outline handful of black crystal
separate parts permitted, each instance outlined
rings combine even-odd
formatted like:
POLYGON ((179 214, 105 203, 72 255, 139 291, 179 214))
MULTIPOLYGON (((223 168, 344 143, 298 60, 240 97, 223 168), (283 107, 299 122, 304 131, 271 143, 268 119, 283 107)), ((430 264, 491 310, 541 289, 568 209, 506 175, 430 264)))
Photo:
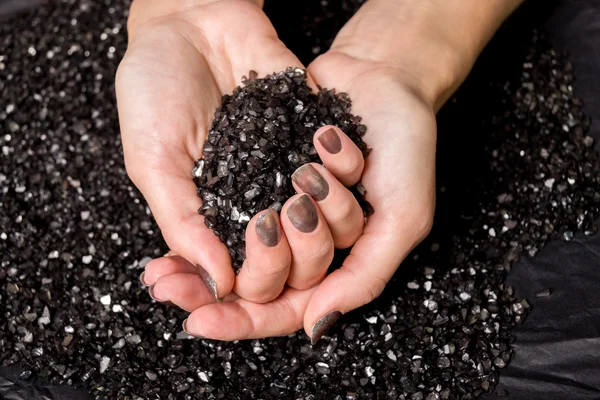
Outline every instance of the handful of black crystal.
MULTIPOLYGON (((245 258, 245 227, 255 214, 270 207, 278 211, 289 197, 295 194, 290 175, 299 167, 310 162, 319 162, 319 157, 313 145, 313 135, 318 128, 325 125, 335 125, 347 134, 357 145, 366 157, 369 151, 362 137, 366 132, 366 126, 361 123, 361 118, 350 113, 351 101, 346 94, 324 89, 315 94, 308 85, 305 71, 299 68, 291 68, 259 79, 255 71, 251 71, 248 78, 244 77, 242 86, 235 89, 232 95, 223 96, 221 105, 217 110, 203 152, 203 158, 197 161, 193 172, 198 194, 204 201, 199 213, 205 217, 205 222, 228 248, 235 268, 238 272, 245 258)), ((361 200, 362 209, 369 210, 368 203, 361 200)))

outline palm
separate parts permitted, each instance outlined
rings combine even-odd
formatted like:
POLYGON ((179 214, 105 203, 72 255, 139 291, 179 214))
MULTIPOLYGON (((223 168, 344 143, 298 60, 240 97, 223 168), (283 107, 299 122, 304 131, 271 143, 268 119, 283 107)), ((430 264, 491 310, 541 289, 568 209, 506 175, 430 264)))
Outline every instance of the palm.
MULTIPOLYGON (((127 89, 119 98, 120 105, 126 112, 137 113, 135 130, 144 136, 151 135, 156 147, 152 149, 135 149, 148 151, 188 153, 188 157, 199 158, 211 119, 222 95, 231 92, 240 82, 242 76, 254 69, 263 75, 299 62, 277 38, 275 32, 260 9, 248 3, 236 3, 235 7, 219 4, 195 7, 184 12, 142 25, 138 30, 120 67, 118 79, 127 89), (128 105, 135 105, 135 110, 128 110, 128 105), (168 129, 170 133, 161 133, 168 129)), ((124 146, 136 148, 138 143, 148 144, 146 140, 127 136, 124 146)))
MULTIPOLYGON (((198 6, 160 18, 144 15, 144 7, 135 10, 138 21, 135 31, 130 32, 130 46, 117 74, 117 95, 127 170, 133 181, 144 194, 170 248, 194 264, 216 266, 210 273, 221 285, 219 292, 226 294, 233 288, 234 274, 227 266, 230 262, 225 246, 203 224, 196 212, 200 205, 190 174, 195 160, 200 158, 214 112, 223 94, 230 93, 252 69, 263 75, 282 70, 289 66, 300 66, 298 59, 278 40, 275 31, 260 8, 248 2, 236 1, 222 1, 198 6)), ((166 1, 165 7, 172 6, 166 1)))

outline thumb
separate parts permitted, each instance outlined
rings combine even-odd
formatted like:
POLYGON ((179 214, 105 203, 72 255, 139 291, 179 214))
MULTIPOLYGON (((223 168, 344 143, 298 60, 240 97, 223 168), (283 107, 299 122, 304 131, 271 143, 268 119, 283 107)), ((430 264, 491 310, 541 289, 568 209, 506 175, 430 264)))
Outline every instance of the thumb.
POLYGON ((304 327, 313 344, 326 334, 340 316, 372 301, 380 295, 402 261, 416 245, 426 236, 431 226, 431 218, 422 218, 428 212, 420 214, 420 222, 410 223, 416 219, 398 215, 375 207, 375 213, 370 219, 363 234, 356 243, 340 269, 335 271, 325 278, 311 297, 304 318, 304 327))

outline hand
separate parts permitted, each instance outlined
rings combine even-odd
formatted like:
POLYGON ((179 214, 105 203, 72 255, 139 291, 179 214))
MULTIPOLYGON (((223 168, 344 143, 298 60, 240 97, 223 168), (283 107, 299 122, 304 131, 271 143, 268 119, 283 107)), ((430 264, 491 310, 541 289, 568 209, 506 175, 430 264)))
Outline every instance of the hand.
MULTIPOLYGON (((294 332, 303 326, 313 341, 318 340, 340 315, 369 302, 379 295, 403 259, 427 234, 432 224, 434 204, 435 125, 433 104, 429 103, 412 87, 407 84, 408 78, 393 69, 380 68, 367 61, 360 61, 341 53, 332 52, 321 57, 308 68, 311 74, 321 86, 334 87, 348 93, 354 101, 352 111, 362 116, 369 129, 365 139, 372 150, 363 171, 357 158, 341 157, 355 174, 350 178, 339 171, 335 156, 326 152, 319 140, 328 128, 322 129, 315 135, 315 145, 331 175, 322 167, 314 166, 328 183, 343 189, 341 182, 352 185, 362 173, 362 181, 367 191, 367 200, 371 202, 375 210, 342 267, 325 278, 317 287, 300 290, 287 287, 276 300, 263 304, 235 298, 225 304, 209 305, 196 309, 187 320, 186 329, 191 334, 214 339, 231 340, 283 335, 294 332)), ((315 201, 325 219, 335 205, 324 204, 326 200, 315 201)), ((340 148, 356 149, 342 132, 336 131, 344 144, 340 148)), ((344 224, 342 220, 327 222, 333 232, 344 224)), ((185 268, 185 260, 177 259, 180 268, 185 268)))
MULTIPOLYGON (((245 71, 259 67, 262 72, 275 72, 300 63, 278 40, 272 28, 258 7, 249 2, 228 0, 206 4, 196 0, 195 6, 182 9, 165 3, 136 2, 130 20, 130 48, 118 72, 118 95, 125 153, 128 172, 148 201, 174 257, 155 260, 148 265, 142 277, 154 299, 170 302, 191 311, 229 293, 232 288, 245 299, 260 303, 272 300, 280 294, 286 284, 297 289, 308 289, 322 280, 332 259, 334 246, 347 247, 354 243, 362 231, 363 223, 362 211, 351 193, 328 171, 319 165, 304 167, 295 174, 295 186, 315 189, 310 179, 320 172, 320 183, 327 185, 327 193, 321 193, 324 197, 295 196, 284 205, 281 219, 274 211, 264 211, 250 221, 247 231, 247 259, 239 276, 234 280, 227 252, 215 235, 206 228, 197 213, 200 203, 190 175, 194 160, 200 157, 207 130, 223 93, 231 92, 245 71), (327 224, 341 219, 331 230, 327 224), (209 290, 202 289, 203 282, 209 290)), ((343 182, 356 183, 362 170, 363 159, 359 149, 340 132, 344 147, 336 155, 329 154, 319 142, 317 146, 327 167, 343 182)))
POLYGON ((319 85, 347 92, 353 100, 353 112, 361 116, 369 129, 365 139, 373 150, 365 165, 362 180, 375 211, 342 267, 328 276, 317 287, 305 290, 285 289, 277 299, 263 305, 232 297, 232 303, 205 306, 193 311, 186 326, 189 333, 215 339, 229 340, 289 334, 302 326, 314 342, 327 332, 340 315, 367 303, 379 295, 405 256, 428 232, 432 223, 434 204, 434 175, 436 130, 435 113, 465 78, 479 53, 503 20, 518 6, 521 0, 492 0, 485 2, 470 0, 460 4, 441 0, 421 1, 369 0, 339 34, 331 50, 309 66, 309 73, 319 85), (455 21, 471 21, 467 24, 457 25, 455 21))
MULTIPOLYGON (((230 340, 289 334, 303 326, 313 341, 318 340, 340 315, 368 302, 379 295, 403 258, 430 231, 434 202, 435 112, 465 77, 476 56, 502 19, 518 4, 518 0, 507 3, 495 0, 489 4, 471 2, 462 8, 441 2, 438 7, 427 7, 416 1, 408 1, 401 7, 391 0, 371 0, 341 33, 331 51, 309 67, 309 72, 320 85, 348 92, 354 101, 353 112, 362 116, 369 129, 366 139, 373 151, 366 164, 362 180, 368 192, 367 197, 376 210, 341 269, 328 276, 319 286, 299 290, 287 286, 275 300, 260 305, 265 299, 246 300, 232 294, 223 305, 211 304, 194 292, 198 282, 176 278, 181 275, 193 274, 195 266, 179 256, 151 262, 147 268, 149 282, 185 309, 194 310, 184 327, 189 333, 214 339, 230 340), (480 17, 468 28, 481 35, 465 36, 465 29, 447 29, 444 9, 449 14, 463 17, 471 13, 480 17), (403 32, 397 33, 397 27, 409 27, 403 32)), ((335 241, 335 232, 340 225, 329 221, 326 213, 319 213, 323 206, 318 203, 319 227, 324 218, 335 241)), ((325 179, 329 183, 346 182, 342 176, 336 175, 333 160, 323 162, 333 174, 325 179)), ((280 278, 277 285, 268 285, 265 289, 279 288, 284 279, 280 278)), ((248 227, 251 236, 259 215, 248 227)), ((267 296, 271 297, 281 289, 276 289, 267 296)), ((254 243, 259 245, 260 238, 255 237, 254 243)), ((253 247, 250 237, 248 250, 253 247)))
POLYGON ((243 76, 253 69, 262 75, 283 70, 289 66, 300 66, 298 59, 279 41, 273 28, 257 2, 246 0, 192 0, 175 2, 146 0, 137 0, 133 3, 129 23, 129 47, 117 73, 117 97, 127 171, 146 199, 169 247, 190 264, 178 274, 173 274, 173 261, 153 263, 142 279, 155 287, 156 296, 170 286, 181 292, 193 291, 195 304, 183 307, 191 310, 229 294, 236 283, 227 249, 206 226, 197 211, 201 204, 191 177, 194 161, 201 157, 204 142, 214 114, 223 94, 232 92, 243 76))

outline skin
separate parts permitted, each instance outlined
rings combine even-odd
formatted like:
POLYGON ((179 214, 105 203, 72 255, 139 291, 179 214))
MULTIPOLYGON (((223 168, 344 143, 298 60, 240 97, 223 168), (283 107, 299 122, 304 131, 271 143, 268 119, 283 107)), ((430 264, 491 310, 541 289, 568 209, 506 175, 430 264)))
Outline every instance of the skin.
POLYGON ((201 203, 190 176, 195 160, 200 158, 212 116, 223 94, 230 93, 251 68, 263 75, 301 64, 280 41, 257 0, 189 0, 174 2, 135 0, 129 21, 130 45, 117 73, 117 96, 127 170, 134 183, 142 191, 171 250, 171 255, 149 262, 141 279, 157 301, 168 301, 191 313, 184 327, 191 334, 219 340, 231 340, 286 335, 303 327, 315 341, 337 317, 377 298, 404 258, 428 233, 432 225, 435 197, 436 112, 465 78, 477 56, 503 20, 519 5, 520 0, 465 0, 459 3, 445 0, 369 0, 343 29, 331 49, 308 66, 309 83, 347 92, 353 100, 353 113, 362 116, 369 130, 365 139, 373 151, 365 163, 358 148, 337 127, 324 127, 315 133, 314 143, 323 165, 303 166, 295 175, 294 186, 298 194, 289 199, 278 216, 264 210, 249 222, 246 233, 247 258, 239 276, 234 276, 227 251, 197 213, 201 203), (359 205, 346 188, 360 180, 368 192, 366 197, 376 211, 365 224, 359 205), (352 247, 342 268, 325 277, 335 247, 352 247), (319 139, 333 128, 342 147, 331 154, 319 139), (217 286, 216 300, 195 267, 201 264, 217 286))

